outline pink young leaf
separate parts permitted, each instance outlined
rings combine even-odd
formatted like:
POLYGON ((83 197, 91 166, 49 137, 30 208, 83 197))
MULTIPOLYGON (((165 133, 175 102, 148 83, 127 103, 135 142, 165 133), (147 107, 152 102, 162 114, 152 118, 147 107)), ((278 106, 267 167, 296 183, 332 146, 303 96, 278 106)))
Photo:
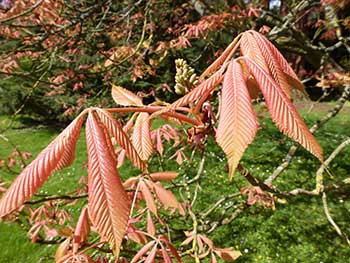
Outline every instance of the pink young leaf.
POLYGON ((285 76, 288 83, 291 87, 296 88, 302 92, 305 93, 304 87, 295 73, 287 61, 282 55, 276 47, 263 35, 258 33, 258 32, 251 30, 250 32, 257 38, 259 38, 264 45, 269 49, 269 53, 271 57, 273 57, 274 61, 281 69, 281 70, 285 76))
POLYGON ((234 61, 229 66, 225 75, 222 92, 219 123, 216 135, 216 140, 227 156, 229 169, 229 178, 231 179, 238 164, 246 148, 253 140, 257 131, 258 126, 247 87, 246 86, 240 64, 234 61))
POLYGON ((152 194, 150 190, 143 180, 139 182, 139 184, 140 190, 148 208, 154 215, 158 216, 157 211, 157 207, 152 194))
POLYGON ((156 247, 155 242, 156 244, 156 241, 152 241, 148 243, 141 248, 133 258, 130 263, 135 263, 139 260, 140 260, 143 255, 153 246, 156 247))
POLYGON ((189 242, 192 242, 194 238, 194 235, 192 235, 188 237, 181 243, 182 247, 183 245, 187 245, 191 243, 189 242))
POLYGON ((213 241, 207 237, 201 234, 199 234, 198 237, 199 238, 211 248, 215 247, 214 246, 213 241))
POLYGON ((166 236, 162 235, 161 237, 160 235, 160 240, 164 242, 167 246, 172 254, 176 259, 178 262, 182 262, 180 257, 177 251, 173 245, 171 243, 166 236))
POLYGON ((80 246, 86 242, 90 233, 90 228, 89 221, 88 210, 86 206, 82 211, 79 217, 76 228, 74 234, 73 253, 74 254, 76 254, 80 246))
POLYGON ((149 114, 144 112, 140 113, 136 120, 133 133, 132 136, 132 141, 135 148, 138 153, 143 161, 147 161, 153 152, 153 148, 150 131, 150 121, 149 114))
POLYGON ((121 149, 118 154, 117 161, 117 168, 119 168, 123 165, 125 160, 126 152, 124 149, 121 149))
POLYGON ((176 157, 176 161, 180 166, 183 162, 183 159, 187 160, 187 158, 185 154, 183 153, 182 149, 180 149, 176 151, 169 159, 174 159, 172 158, 176 157))
POLYGON ((130 208, 130 201, 126 192, 123 187, 116 168, 117 165, 116 160, 113 156, 114 152, 110 150, 112 149, 109 137, 105 135, 108 133, 105 127, 96 118, 93 113, 90 112, 86 125, 86 137, 88 153, 88 181, 89 197, 88 201, 89 209, 89 214, 92 222, 98 233, 109 242, 113 251, 114 255, 118 258, 121 243, 126 231, 130 208))
POLYGON ((135 227, 131 226, 129 226, 127 230, 127 236, 128 238, 136 243, 141 244, 145 244, 147 243, 147 239, 145 235, 142 231, 137 230, 135 227))
POLYGON ((204 71, 200 77, 202 79, 214 72, 221 66, 222 66, 224 62, 231 58, 234 54, 234 53, 238 46, 239 42, 240 34, 224 51, 208 68, 204 71))
POLYGON ((112 96, 115 102, 120 105, 127 106, 143 106, 142 100, 143 99, 138 96, 134 94, 130 91, 119 86, 113 85, 112 86, 112 96))
POLYGON ((154 183, 154 186, 155 192, 157 196, 160 201, 165 207, 178 208, 179 206, 179 204, 175 196, 171 191, 167 190, 158 182, 159 183, 154 183))
POLYGON ((161 248, 162 256, 164 260, 164 263, 173 263, 173 262, 166 250, 166 249, 163 245, 161 248))
POLYGON ((290 88, 282 68, 280 67, 275 58, 266 44, 265 41, 262 41, 262 35, 252 30, 243 33, 242 41, 242 51, 243 55, 249 57, 265 70, 267 72, 269 72, 273 79, 279 84, 282 89, 286 94, 289 99, 290 97, 290 88), (249 52, 248 53, 245 47, 247 47, 249 52))
POLYGON ((155 245, 152 249, 151 251, 144 262, 145 263, 154 263, 155 258, 157 251, 157 245, 155 245))
POLYGON ((135 189, 137 184, 139 180, 139 178, 137 177, 132 177, 128 178, 125 182, 124 180, 123 186, 124 188, 128 188, 135 189))
POLYGON ((164 149, 162 140, 161 135, 161 130, 158 129, 156 132, 156 149, 157 151, 160 155, 161 157, 163 154, 164 149))
POLYGON ((217 260, 214 253, 212 252, 211 251, 211 256, 210 263, 217 263, 217 260))
POLYGON ((70 242, 71 242, 71 238, 67 238, 59 245, 56 251, 54 259, 55 259, 55 262, 57 262, 62 259, 62 258, 68 254, 69 250, 70 242))
POLYGON ((155 235, 156 229, 152 218, 151 215, 150 211, 148 209, 147 214, 147 233, 148 233, 153 236, 155 235))

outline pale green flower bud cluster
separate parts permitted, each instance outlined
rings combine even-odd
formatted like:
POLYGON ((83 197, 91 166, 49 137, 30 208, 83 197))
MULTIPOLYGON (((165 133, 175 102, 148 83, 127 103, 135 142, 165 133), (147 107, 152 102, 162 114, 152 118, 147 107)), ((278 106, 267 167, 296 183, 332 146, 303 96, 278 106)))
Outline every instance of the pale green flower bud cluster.
POLYGON ((197 85, 199 81, 194 69, 189 66, 185 60, 181 59, 177 59, 176 61, 175 59, 176 70, 175 81, 176 83, 175 88, 175 92, 178 94, 183 95, 187 93, 191 90, 197 85))

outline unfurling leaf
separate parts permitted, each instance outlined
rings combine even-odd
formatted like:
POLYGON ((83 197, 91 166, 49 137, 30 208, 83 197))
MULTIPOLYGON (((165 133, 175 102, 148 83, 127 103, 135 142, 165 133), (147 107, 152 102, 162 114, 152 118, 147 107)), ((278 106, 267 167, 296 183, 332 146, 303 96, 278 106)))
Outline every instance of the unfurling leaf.
POLYGON ((118 120, 114 118, 112 114, 102 109, 97 109, 97 113, 101 121, 112 135, 120 146, 125 150, 129 158, 133 163, 135 166, 144 171, 147 172, 147 168, 145 162, 143 161, 138 153, 134 147, 128 136, 124 131, 122 126, 118 120))
POLYGON ((90 228, 89 221, 88 210, 85 206, 82 211, 79 217, 76 228, 75 229, 74 235, 73 250, 73 254, 77 253, 78 250, 80 246, 86 242, 90 233, 90 228))
POLYGON ((216 137, 217 141, 227 156, 229 169, 229 177, 232 178, 239 161, 248 145, 252 142, 255 136, 258 126, 247 87, 245 83, 242 70, 240 64, 234 60, 228 67, 223 83, 220 112, 220 117, 216 137))
POLYGON ((13 211, 23 204, 27 200, 34 195, 51 174, 55 171, 70 165, 74 159, 75 147, 77 141, 80 134, 81 126, 84 120, 84 116, 80 115, 41 152, 34 161, 31 162, 14 181, 1 200, 0 205, 0 219, 13 211))
POLYGON ((149 114, 144 112, 140 113, 136 120, 132 136, 132 141, 134 146, 136 150, 139 154, 142 160, 147 161, 152 154, 153 152, 153 147, 151 138, 150 127, 150 121, 149 114))
POLYGON ((302 145, 306 149, 314 155, 321 161, 323 160, 322 154, 322 150, 318 143, 311 133, 306 125, 303 121, 293 105, 290 101, 285 93, 275 81, 258 65, 253 62, 249 59, 246 59, 245 62, 258 84, 262 92, 266 102, 266 105, 271 116, 277 127, 284 133, 302 145))
POLYGON ((112 96, 114 100, 118 105, 129 106, 143 106, 142 99, 143 98, 141 98, 130 91, 119 86, 113 85, 112 86, 112 96))
POLYGON ((112 146, 106 128, 95 118, 94 113, 90 113, 86 125, 86 137, 88 153, 88 178, 89 212, 91 220, 98 233, 109 242, 113 251, 114 255, 118 258, 121 243, 126 231, 130 208, 130 202, 127 193, 123 187, 116 168, 117 165, 116 160, 113 156, 112 146))

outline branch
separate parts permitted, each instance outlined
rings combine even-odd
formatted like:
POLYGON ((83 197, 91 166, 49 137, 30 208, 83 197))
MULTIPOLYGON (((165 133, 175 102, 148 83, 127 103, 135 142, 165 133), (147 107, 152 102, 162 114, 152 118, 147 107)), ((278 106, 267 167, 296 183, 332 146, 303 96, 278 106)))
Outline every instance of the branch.
POLYGON ((203 227, 204 229, 203 230, 207 232, 209 234, 213 232, 216 228, 220 226, 229 224, 240 215, 248 208, 251 207, 243 203, 242 203, 237 206, 235 211, 228 217, 226 217, 221 220, 215 221, 210 224, 210 229, 207 229, 206 231, 205 227, 203 227))
POLYGON ((235 197, 241 196, 241 194, 239 191, 238 193, 234 193, 223 197, 220 199, 205 212, 204 211, 201 215, 202 218, 208 217, 207 216, 211 213, 218 207, 219 207, 219 205, 228 200, 235 197))

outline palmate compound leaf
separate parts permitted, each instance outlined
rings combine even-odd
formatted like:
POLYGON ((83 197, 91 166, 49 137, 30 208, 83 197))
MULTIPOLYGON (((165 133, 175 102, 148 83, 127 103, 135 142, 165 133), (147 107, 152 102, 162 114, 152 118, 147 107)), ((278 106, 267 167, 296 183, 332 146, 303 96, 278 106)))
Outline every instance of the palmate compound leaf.
POLYGON ((106 129, 101 122, 99 122, 93 113, 90 113, 86 124, 86 137, 88 153, 88 200, 89 214, 92 222, 98 233, 109 242, 115 256, 118 258, 120 248, 122 240, 126 232, 130 209, 130 201, 118 175, 116 159, 113 155, 112 145, 106 129))
POLYGON ((51 174, 55 171, 68 166, 73 162, 74 158, 76 143, 80 134, 80 130, 85 117, 83 114, 79 116, 63 131, 38 155, 36 159, 29 164, 15 180, 2 198, 0 205, 0 218, 4 217, 22 205, 27 200, 34 195, 51 174))
POLYGON ((244 61, 258 84, 262 92, 266 102, 266 105, 271 116, 277 127, 285 134, 300 144, 320 160, 323 161, 322 153, 322 149, 305 124, 289 99, 282 89, 267 72, 254 62, 245 57, 244 61))
POLYGON ((129 158, 133 163, 135 166, 144 171, 147 172, 147 170, 146 163, 141 158, 128 136, 124 131, 122 126, 119 121, 115 118, 114 118, 112 114, 102 109, 97 109, 97 113, 101 121, 116 140, 119 145, 125 150, 129 158))
POLYGON ((153 148, 150 130, 150 118, 149 114, 145 112, 141 112, 137 118, 135 123, 134 128, 132 135, 132 141, 135 148, 142 160, 147 161, 152 154, 153 152, 153 148))
POLYGON ((240 64, 234 60, 230 64, 225 74, 223 84, 220 108, 220 117, 216 137, 217 141, 227 156, 229 169, 229 178, 232 178, 235 170, 246 148, 253 140, 258 129, 258 125, 249 94, 240 64))

